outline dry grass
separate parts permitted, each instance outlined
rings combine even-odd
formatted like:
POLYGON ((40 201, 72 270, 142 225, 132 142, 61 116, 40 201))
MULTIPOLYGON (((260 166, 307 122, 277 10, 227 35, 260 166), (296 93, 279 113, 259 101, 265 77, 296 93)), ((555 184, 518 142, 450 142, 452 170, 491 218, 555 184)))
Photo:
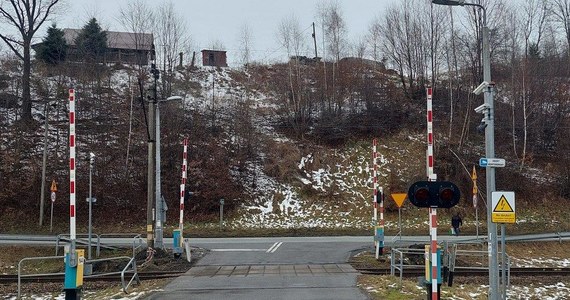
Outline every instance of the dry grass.
MULTIPOLYGON (((98 281, 86 281, 82 287, 82 299, 90 300, 107 299, 124 299, 127 295, 122 290, 120 282, 98 281)), ((21 289, 22 295, 22 299, 38 299, 39 296, 49 299, 55 299, 62 295, 63 283, 23 283, 21 289)), ((151 294, 153 292, 162 290, 165 285, 169 283, 172 279, 159 279, 155 280, 146 280, 141 282, 141 284, 135 284, 130 287, 128 297, 135 299, 151 294)), ((7 298, 1 299, 9 299, 17 296, 17 284, 7 284, 5 285, 0 285, 0 295, 7 298)))
MULTIPOLYGON (((404 278, 401 282, 398 277, 391 276, 363 275, 358 277, 358 285, 369 293, 373 299, 397 300, 402 299, 426 299, 426 289, 417 286, 417 280, 404 278)), ((507 243, 507 253, 516 262, 519 258, 530 262, 533 258, 539 259, 532 264, 537 267, 541 266, 548 267, 553 265, 548 259, 555 261, 570 257, 570 242, 538 242, 518 243, 507 243)), ((560 282, 565 282, 568 287, 568 279, 564 277, 548 276, 539 278, 535 276, 531 278, 521 277, 516 277, 511 280, 514 295, 520 294, 530 287, 530 293, 524 294, 523 298, 512 298, 515 299, 542 299, 549 295, 557 293, 555 285, 560 282), (542 288, 549 285, 551 288, 542 288), (540 290, 540 294, 535 294, 540 290)), ((442 284, 441 293, 441 299, 486 299, 488 280, 484 277, 456 277, 454 286, 450 287, 442 284)), ((389 255, 386 250, 384 254, 378 262, 370 252, 364 252, 352 257, 351 262, 354 266, 369 267, 390 267, 389 255)), ((486 258, 483 263, 476 258, 461 258, 461 265, 487 264, 486 258)), ((462 245, 460 249, 469 250, 486 250, 486 245, 462 245)), ((566 296, 551 299, 562 299, 566 296)), ((389 247, 384 249, 390 251, 389 247)))
MULTIPOLYGON (((0 274, 18 274, 18 264, 21 259, 31 257, 48 257, 55 256, 55 247, 5 246, 0 246, 0 274)), ((22 274, 55 273, 60 272, 64 272, 64 264, 62 259, 52 258, 54 259, 25 261, 22 265, 22 274)), ((99 258, 123 256, 128 256, 132 254, 132 250, 128 249, 124 250, 105 250, 103 249, 99 258)), ((60 249, 58 256, 63 256, 63 250, 60 249)), ((91 250, 94 257, 95 255, 95 247, 91 250)), ((87 257, 87 250, 85 250, 85 254, 87 257)))
MULTIPOLYGON (((18 270, 18 263, 22 258, 29 257, 40 257, 55 256, 55 247, 32 247, 10 246, 2 246, 0 249, 0 274, 17 274, 18 270)), ((63 272, 63 260, 51 259, 50 260, 40 261, 35 261, 23 262, 22 269, 23 274, 34 273, 38 273, 63 272)), ((62 255, 60 250, 59 256, 62 255)))
POLYGON ((511 256, 520 258, 531 257, 549 257, 570 258, 570 242, 565 241, 563 242, 528 242, 522 243, 507 243, 507 253, 511 256))
MULTIPOLYGON (((407 279, 400 281, 399 277, 386 275, 387 276, 360 275, 357 280, 359 287, 368 292, 372 299, 385 300, 421 300, 426 299, 427 292, 425 287, 418 286, 417 280, 407 279)), ((479 284, 464 284, 462 285, 456 285, 452 287, 442 286, 441 291, 441 299, 468 299, 479 300, 487 299, 486 292, 479 284)))
MULTIPOLYGON (((51 247, 2 246, 0 249, 0 274, 17 274, 17 267, 20 260, 25 257, 42 257, 55 255, 55 249, 51 247)), ((96 281, 89 280, 84 282, 82 289, 83 293, 83 299, 119 299, 124 298, 125 294, 122 290, 120 282, 96 281)), ((23 294, 22 299, 36 299, 38 295, 49 296, 55 299, 60 295, 63 288, 63 283, 44 283, 24 282, 21 289, 23 294)), ((54 273, 63 272, 64 265, 62 260, 58 259, 52 259, 47 261, 29 261, 24 264, 23 274, 54 273)), ((140 285, 134 284, 129 290, 131 298, 137 295, 147 295, 155 291, 161 290, 171 279, 159 279, 155 280, 144 280, 140 285)), ((17 284, 0 284, 0 294, 9 298, 17 296, 17 284)), ((108 251, 102 250, 101 257, 129 255, 131 250, 108 251)))

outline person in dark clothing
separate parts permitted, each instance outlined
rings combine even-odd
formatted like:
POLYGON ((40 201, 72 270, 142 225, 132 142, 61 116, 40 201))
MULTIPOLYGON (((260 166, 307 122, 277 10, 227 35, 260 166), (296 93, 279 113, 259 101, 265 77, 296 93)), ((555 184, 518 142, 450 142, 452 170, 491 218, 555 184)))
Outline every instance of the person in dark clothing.
POLYGON ((451 222, 452 224, 453 230, 453 234, 456 236, 460 235, 459 234, 459 228, 462 224, 462 220, 459 214, 457 212, 452 218, 451 222))

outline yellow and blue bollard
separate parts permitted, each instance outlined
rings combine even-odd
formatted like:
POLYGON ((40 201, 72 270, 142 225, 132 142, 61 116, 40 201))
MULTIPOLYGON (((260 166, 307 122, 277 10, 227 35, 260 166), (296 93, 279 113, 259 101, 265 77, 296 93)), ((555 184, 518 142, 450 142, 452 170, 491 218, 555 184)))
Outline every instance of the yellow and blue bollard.
POLYGON ((81 297, 81 290, 83 283, 84 261, 85 261, 83 249, 79 250, 75 250, 74 256, 70 250, 66 251, 65 256, 65 277, 64 281, 65 299, 68 300, 79 300, 81 297))
POLYGON ((379 243, 378 244, 378 254, 381 255, 383 254, 384 242, 384 226, 375 226, 374 233, 375 233, 374 238, 375 242, 379 243))
MULTIPOLYGON (((431 291, 432 278, 433 274, 432 273, 432 266, 430 246, 425 244, 425 282, 427 293, 427 298, 428 300, 432 299, 430 289, 431 291)), ((437 261, 438 259, 437 268, 437 289, 438 299, 440 299, 441 292, 442 274, 441 270, 442 260, 442 251, 438 246, 437 253, 437 261)))
POLYGON ((184 250, 182 246, 182 242, 183 240, 181 235, 181 231, 180 229, 177 229, 173 230, 173 252, 175 257, 180 257, 184 250))

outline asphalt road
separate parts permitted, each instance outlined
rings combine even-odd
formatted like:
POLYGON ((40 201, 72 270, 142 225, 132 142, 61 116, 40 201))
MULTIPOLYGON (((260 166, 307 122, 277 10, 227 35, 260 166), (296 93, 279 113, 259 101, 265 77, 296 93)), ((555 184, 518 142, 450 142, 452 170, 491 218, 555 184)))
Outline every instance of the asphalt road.
POLYGON ((277 237, 275 238, 246 238, 190 239, 190 244, 197 247, 209 249, 209 253, 198 262, 187 274, 176 279, 165 287, 163 292, 153 294, 147 299, 369 299, 356 285, 357 272, 346 263, 352 252, 367 248, 372 248, 373 242, 372 237, 277 237))

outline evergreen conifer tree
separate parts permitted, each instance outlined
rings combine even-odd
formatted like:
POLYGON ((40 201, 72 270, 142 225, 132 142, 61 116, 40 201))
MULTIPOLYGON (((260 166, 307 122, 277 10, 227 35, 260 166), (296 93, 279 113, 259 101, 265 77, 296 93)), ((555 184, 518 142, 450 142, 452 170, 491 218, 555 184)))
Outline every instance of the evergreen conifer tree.
POLYGON ((42 44, 38 48, 36 54, 36 58, 48 64, 52 65, 56 65, 66 60, 68 46, 64 37, 64 33, 62 29, 57 28, 55 22, 47 31, 47 36, 42 40, 42 44))
POLYGON ((107 49, 107 34, 102 29, 95 18, 92 18, 81 30, 79 34, 75 39, 75 43, 77 47, 79 55, 83 57, 86 61, 102 61, 104 56, 107 49))

